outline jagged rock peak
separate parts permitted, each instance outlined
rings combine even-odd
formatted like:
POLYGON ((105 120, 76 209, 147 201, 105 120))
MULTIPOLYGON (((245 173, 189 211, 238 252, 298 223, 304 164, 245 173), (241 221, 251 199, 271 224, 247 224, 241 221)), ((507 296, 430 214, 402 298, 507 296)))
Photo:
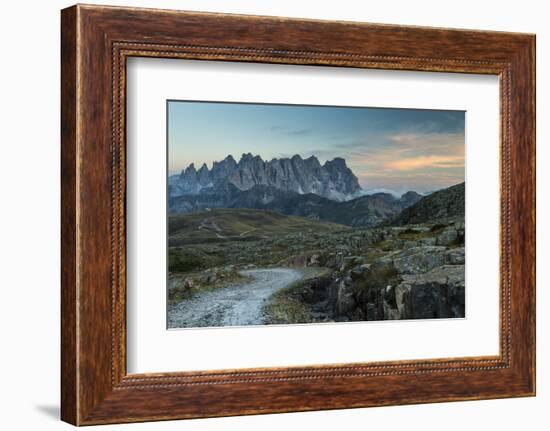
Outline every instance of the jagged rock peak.
POLYGON ((303 161, 313 163, 320 165, 320 163, 316 156, 312 155, 303 161))
POLYGON ((191 163, 185 170, 184 172, 187 174, 192 172, 196 172, 196 170, 194 164, 195 163, 191 163))
POLYGON ((258 156, 254 157, 252 153, 248 152, 250 153, 244 153, 241 155, 241 159, 239 160, 239 164, 245 163, 252 160, 256 158, 260 158, 260 160, 261 160, 260 156, 258 156))
POLYGON ((328 159, 325 163, 324 166, 325 167, 340 167, 347 168, 346 160, 340 157, 336 157, 329 161, 328 159))
POLYGON ((343 201, 360 196, 362 190, 355 175, 347 166, 343 158, 337 157, 321 166, 320 162, 315 156, 311 156, 304 160, 301 155, 296 154, 291 157, 275 158, 269 161, 264 161, 260 156, 249 153, 243 153, 238 164, 230 154, 220 162, 214 162, 210 171, 203 165, 197 176, 194 166, 190 165, 180 179, 180 185, 176 182, 170 190, 174 196, 191 193, 201 193, 202 188, 222 188, 224 184, 231 183, 240 190, 248 190, 257 185, 268 186, 284 191, 290 191, 302 194, 312 193, 332 200, 343 201), (198 176, 198 181, 193 177, 198 176))
POLYGON ((238 164, 237 163, 233 156, 231 154, 221 161, 214 161, 212 170, 214 170, 214 167, 219 166, 235 166, 238 164))

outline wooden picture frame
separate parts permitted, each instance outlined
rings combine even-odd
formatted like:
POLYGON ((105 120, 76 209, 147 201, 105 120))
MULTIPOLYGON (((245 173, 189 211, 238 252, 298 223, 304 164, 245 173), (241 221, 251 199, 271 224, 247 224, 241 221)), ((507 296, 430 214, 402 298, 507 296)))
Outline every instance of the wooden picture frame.
POLYGON ((232 15, 79 5, 62 10, 61 42, 62 232, 61 418, 66 422, 81 425, 360 407, 527 396, 535 395, 535 35, 523 34, 232 15), (500 355, 492 357, 470 357, 298 367, 128 375, 126 371, 125 268, 125 64, 130 56, 312 65, 401 70, 454 72, 498 75, 500 79, 501 216, 500 305, 500 355))

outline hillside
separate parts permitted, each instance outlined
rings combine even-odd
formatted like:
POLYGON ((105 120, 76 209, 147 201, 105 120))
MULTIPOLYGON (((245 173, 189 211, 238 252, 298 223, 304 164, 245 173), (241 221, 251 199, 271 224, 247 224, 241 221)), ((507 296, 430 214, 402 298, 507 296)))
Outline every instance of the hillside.
POLYGON ((337 224, 293 216, 286 216, 275 212, 250 209, 214 209, 207 211, 189 214, 170 214, 168 220, 169 240, 170 246, 188 244, 234 241, 252 241, 290 234, 305 233, 327 233, 347 230, 347 227, 337 224))
POLYGON ((392 224, 397 225, 418 224, 440 219, 459 216, 464 216, 465 212, 465 182, 440 190, 422 198, 413 205, 403 210, 394 220, 392 224))
POLYGON ((312 193, 300 194, 295 192, 281 190, 271 186, 257 185, 248 190, 240 190, 232 184, 226 183, 216 189, 208 189, 197 195, 187 195, 170 198, 169 203, 170 211, 174 213, 192 213, 198 211, 203 211, 209 208, 247 208, 272 211, 283 214, 318 219, 350 226, 374 226, 382 222, 393 219, 404 208, 419 200, 421 196, 414 192, 409 192, 398 198, 386 193, 367 195, 343 202, 334 201, 312 193))
POLYGON ((320 212, 320 218, 326 220, 344 224, 353 227, 368 227, 377 225, 393 218, 408 206, 419 200, 421 196, 414 192, 407 192, 400 198, 396 198, 392 195, 387 193, 378 193, 364 196, 345 202, 332 203, 323 207, 320 212))

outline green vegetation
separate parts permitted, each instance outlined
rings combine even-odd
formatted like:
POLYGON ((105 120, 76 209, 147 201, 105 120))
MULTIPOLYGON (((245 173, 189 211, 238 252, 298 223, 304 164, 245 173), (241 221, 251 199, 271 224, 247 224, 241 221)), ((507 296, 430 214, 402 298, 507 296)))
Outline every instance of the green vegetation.
POLYGON ((190 298, 197 294, 211 290, 225 287, 231 284, 238 283, 245 283, 250 281, 250 277, 244 275, 235 268, 215 268, 200 272, 190 272, 185 275, 173 275, 169 277, 170 288, 168 290, 168 300, 169 304, 174 304, 186 299, 190 298))
POLYGON ((309 308, 304 301, 304 296, 307 296, 307 291, 311 285, 313 280, 328 276, 331 272, 326 268, 315 268, 312 267, 303 269, 307 272, 305 278, 292 284, 286 288, 279 291, 274 294, 264 308, 264 312, 269 318, 271 324, 286 324, 311 323, 317 321, 311 313, 309 308))
POLYGON ((170 247, 168 255, 169 272, 174 273, 186 273, 205 269, 224 264, 223 252, 215 248, 209 247, 197 247, 187 246, 185 247, 170 247))
POLYGON ((383 240, 376 243, 372 245, 383 252, 388 252, 394 250, 395 246, 395 242, 393 240, 387 239, 389 240, 383 240))
POLYGON ((196 293, 196 290, 192 289, 193 288, 185 287, 181 282, 174 287, 168 289, 168 303, 173 304, 177 303, 185 299, 189 299, 192 295, 196 293))
POLYGON ((386 295, 389 286, 392 292, 392 286, 396 286, 401 280, 398 272, 393 266, 376 266, 369 271, 368 270, 368 275, 362 279, 355 282, 351 287, 351 291, 353 292, 356 302, 360 304, 376 303, 380 300, 378 298, 387 296, 386 301, 391 308, 398 308, 395 299, 395 295, 390 294, 386 295))
POLYGON ((273 295, 269 303, 265 306, 264 311, 269 318, 272 324, 310 323, 314 321, 308 309, 302 301, 297 297, 294 296, 286 290, 290 290, 298 289, 306 285, 306 283, 302 282, 291 286, 288 288, 280 291, 273 295))
POLYGON ((376 266, 368 272, 368 277, 355 284, 354 286, 358 292, 369 289, 380 289, 385 288, 389 285, 395 285, 400 279, 399 274, 395 268, 391 266, 376 266))
POLYGON ((181 249, 170 249, 168 258, 169 262, 169 267, 171 272, 176 272, 183 273, 195 270, 204 267, 204 259, 201 259, 200 256, 195 253, 191 253, 181 249))
MULTIPOLYGON (((404 308, 398 308, 395 290, 402 281, 402 274, 412 270, 422 274, 435 266, 441 266, 444 271, 460 271, 446 268, 450 265, 463 265, 464 230, 463 218, 433 220, 428 223, 403 226, 383 226, 372 228, 351 228, 336 224, 299 217, 287 216, 268 211, 241 209, 217 209, 210 211, 181 215, 169 215, 169 259, 168 294, 170 304, 175 304, 208 290, 222 288, 236 284, 241 285, 249 281, 243 274, 246 269, 282 267, 298 268, 309 273, 306 278, 274 293, 266 303, 262 312, 268 323, 279 324, 337 321, 374 320, 401 318, 404 308), (458 249, 456 253, 447 254, 453 248, 458 249)), ((452 308, 460 315, 461 305, 457 303, 452 308)))
POLYGON ((376 248, 372 248, 365 253, 365 258, 364 263, 371 263, 384 256, 388 253, 387 252, 380 250, 376 248))
POLYGON ((213 210, 189 214, 170 214, 168 219, 169 241, 171 246, 180 246, 186 244, 217 243, 231 241, 251 241, 295 233, 309 234, 335 232, 348 230, 348 227, 338 224, 294 216, 287 216, 274 212, 249 209, 213 209, 213 210))
POLYGON ((433 225, 430 230, 433 234, 437 234, 441 232, 446 226, 447 225, 443 224, 438 223, 438 224, 433 225))

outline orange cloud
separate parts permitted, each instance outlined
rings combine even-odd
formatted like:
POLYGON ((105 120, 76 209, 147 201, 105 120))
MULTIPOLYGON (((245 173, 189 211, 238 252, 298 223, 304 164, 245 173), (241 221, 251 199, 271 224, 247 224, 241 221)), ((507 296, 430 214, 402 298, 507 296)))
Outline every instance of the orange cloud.
POLYGON ((464 156, 435 156, 421 156, 391 161, 385 164, 385 167, 389 169, 400 170, 411 170, 427 168, 458 168, 464 166, 464 156))

